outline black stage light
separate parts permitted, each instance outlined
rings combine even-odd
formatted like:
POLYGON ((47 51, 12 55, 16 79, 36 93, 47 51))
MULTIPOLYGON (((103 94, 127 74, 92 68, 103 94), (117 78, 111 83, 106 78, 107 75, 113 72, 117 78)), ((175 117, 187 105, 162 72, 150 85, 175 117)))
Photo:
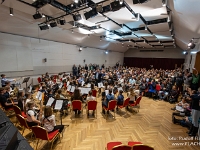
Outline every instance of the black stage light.
POLYGON ((73 15, 73 17, 74 21, 78 21, 82 19, 80 14, 76 14, 78 15, 73 15))
POLYGON ((119 11, 117 10, 121 9, 121 6, 119 1, 115 1, 111 3, 110 4, 113 12, 114 11, 119 11))
POLYGON ((191 41, 188 45, 188 48, 193 49, 194 49, 196 45, 192 42, 191 41))
POLYGON ((65 25, 66 21, 64 20, 59 20, 60 25, 65 25))
POLYGON ((51 22, 50 25, 52 28, 57 26, 57 23, 55 22, 51 22))
POLYGON ((100 5, 99 4, 96 8, 96 11, 99 12, 103 12, 103 7, 100 5))
POLYGON ((85 18, 86 20, 90 18, 95 17, 98 13, 97 14, 97 10, 98 9, 94 8, 88 12, 84 13, 85 18))
POLYGON ((34 20, 35 19, 39 19, 43 17, 42 16, 39 12, 35 12, 37 13, 33 15, 34 20))
POLYGON ((48 25, 45 24, 45 25, 38 26, 40 27, 40 30, 45 30, 49 29, 48 25))
POLYGON ((148 1, 149 0, 133 0, 133 4, 144 3, 148 1))
POLYGON ((110 5, 105 5, 107 6, 103 6, 103 13, 105 13, 111 11, 111 9, 110 5))

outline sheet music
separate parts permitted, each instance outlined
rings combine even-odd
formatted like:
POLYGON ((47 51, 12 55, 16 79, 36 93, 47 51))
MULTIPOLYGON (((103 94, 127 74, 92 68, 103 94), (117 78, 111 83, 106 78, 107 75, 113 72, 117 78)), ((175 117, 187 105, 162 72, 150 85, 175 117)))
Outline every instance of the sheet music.
POLYGON ((32 87, 31 85, 28 92, 31 93, 32 91, 32 87))
POLYGON ((56 103, 54 109, 59 110, 61 109, 63 104, 63 100, 56 100, 56 103))
POLYGON ((47 106, 51 106, 55 99, 51 97, 50 97, 46 105, 47 106))
POLYGON ((86 87, 90 88, 91 86, 92 85, 88 83, 86 87))
POLYGON ((62 83, 59 85, 59 89, 61 89, 63 85, 63 83, 62 83))
POLYGON ((119 87, 118 89, 118 93, 121 89, 123 91, 122 87, 119 87))
POLYGON ((106 96, 109 92, 109 90, 105 90, 105 91, 106 96))
POLYGON ((102 82, 98 83, 98 88, 100 88, 104 87, 102 82))
POLYGON ((70 91, 72 86, 70 84, 67 88, 67 91, 70 91))
POLYGON ((83 80, 81 84, 83 86, 85 82, 83 80))
POLYGON ((70 92, 72 92, 73 93, 75 89, 75 86, 72 86, 70 92))
POLYGON ((42 100, 42 92, 38 91, 37 96, 36 94, 36 99, 41 100, 42 100))

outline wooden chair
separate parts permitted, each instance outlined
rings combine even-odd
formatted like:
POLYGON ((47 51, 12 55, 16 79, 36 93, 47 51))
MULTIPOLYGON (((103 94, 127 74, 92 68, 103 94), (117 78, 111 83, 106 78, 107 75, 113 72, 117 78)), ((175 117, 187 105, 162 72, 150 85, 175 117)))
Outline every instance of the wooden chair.
POLYGON ((140 95, 135 102, 136 103, 130 104, 129 102, 129 106, 132 108, 137 108, 137 112, 139 112, 140 104, 140 102, 142 98, 140 95))
POLYGON ((26 129, 32 130, 31 129, 31 127, 29 127, 25 118, 19 114, 16 115, 16 116, 19 122, 21 127, 23 128, 22 132, 22 136, 25 130, 26 129))
POLYGON ((72 109, 70 110, 72 110, 71 113, 71 120, 72 118, 73 110, 78 110, 82 112, 82 118, 83 116, 83 112, 82 101, 80 100, 73 100, 71 104, 72 109))
MULTIPOLYGON (((125 100, 124 101, 123 105, 118 105, 117 104, 118 108, 122 109, 123 108, 127 108, 125 107, 129 105, 130 98, 128 98, 125 100)), ((127 109, 125 109, 126 111, 127 114, 127 109)))
POLYGON ((120 142, 111 142, 107 143, 107 145, 106 149, 108 150, 112 150, 113 148, 113 147, 123 144, 120 142))
POLYGON ((37 140, 38 138, 36 145, 36 150, 37 150, 37 146, 38 146, 39 139, 46 140, 49 142, 53 142, 51 144, 51 150, 52 150, 52 147, 54 142, 57 137, 59 137, 60 140, 60 135, 59 130, 58 130, 48 133, 47 130, 42 127, 38 126, 34 126, 33 125, 32 130, 36 138, 37 140))
POLYGON ((97 101, 95 100, 91 100, 87 101, 87 108, 86 106, 87 111, 87 115, 89 118, 89 110, 92 110, 96 112, 96 119, 97 117, 97 101))
MULTIPOLYGON (((107 109, 104 105, 103 108, 103 109, 107 111, 112 110, 114 110, 114 119, 115 117, 115 110, 117 103, 117 101, 116 100, 113 100, 109 101, 107 109)), ((108 115, 106 112, 106 120, 108 116, 108 115)))

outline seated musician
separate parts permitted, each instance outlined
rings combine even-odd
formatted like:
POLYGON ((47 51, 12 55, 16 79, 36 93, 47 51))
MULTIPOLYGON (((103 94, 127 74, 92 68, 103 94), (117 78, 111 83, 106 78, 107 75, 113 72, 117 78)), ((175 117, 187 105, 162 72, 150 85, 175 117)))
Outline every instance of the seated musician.
MULTIPOLYGON (((124 101, 123 91, 121 90, 120 89, 119 94, 117 98, 117 105, 118 105, 123 105, 124 101)), ((116 110, 118 111, 118 106, 117 106, 116 110)))
POLYGON ((26 110, 25 109, 26 102, 25 93, 22 91, 21 90, 18 94, 17 101, 18 99, 18 105, 17 103, 18 106, 21 110, 22 111, 26 110))
POLYGON ((33 101, 31 101, 27 103, 27 109, 26 113, 27 117, 27 123, 29 127, 36 126, 42 123, 40 121, 41 115, 41 113, 37 113, 34 108, 35 105, 33 101))
POLYGON ((57 92, 57 94, 55 96, 56 99, 65 99, 65 97, 66 96, 62 95, 62 90, 60 88, 57 92))
POLYGON ((13 104, 17 104, 17 102, 8 101, 6 97, 5 98, 4 94, 6 91, 4 87, 3 87, 1 88, 0 89, 0 102, 3 108, 7 110, 8 109, 12 108, 13 106, 13 104))
POLYGON ((64 125, 56 125, 55 116, 54 114, 53 116, 53 112, 51 107, 50 106, 46 106, 44 109, 44 115, 42 115, 42 117, 41 122, 43 123, 43 127, 48 131, 46 132, 52 132, 56 130, 59 130, 60 134, 63 130, 64 129, 64 125))
MULTIPOLYGON (((82 96, 80 92, 80 91, 81 90, 76 88, 74 91, 74 92, 71 98, 71 101, 75 100, 79 100, 83 102, 83 100, 82 96)), ((73 111, 75 111, 75 116, 78 112, 79 115, 81 112, 82 111, 74 109, 73 111)))
POLYGON ((7 81, 12 82, 12 81, 16 81, 16 79, 7 79, 5 74, 1 74, 1 79, 2 77, 1 81, 2 87, 5 87, 6 86, 5 82, 7 81))
MULTIPOLYGON (((103 101, 102 102, 102 113, 106 114, 105 113, 105 109, 104 111, 103 107, 106 107, 107 109, 109 101, 114 100, 115 100, 115 98, 113 94, 112 93, 112 89, 109 89, 109 93, 106 95, 106 99, 103 101)), ((106 112, 109 113, 109 112, 110 111, 106 112)))

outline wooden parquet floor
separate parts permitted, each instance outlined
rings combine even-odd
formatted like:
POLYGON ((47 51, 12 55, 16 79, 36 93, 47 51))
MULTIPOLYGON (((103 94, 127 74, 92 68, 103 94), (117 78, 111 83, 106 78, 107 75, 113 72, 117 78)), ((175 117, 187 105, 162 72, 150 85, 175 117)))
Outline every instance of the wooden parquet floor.
MULTIPOLYGON (((111 141, 120 141, 126 145, 129 141, 140 141, 144 144, 154 147, 155 150, 199 150, 200 146, 193 146, 188 144, 194 144, 191 142, 198 142, 191 140, 179 140, 179 138, 186 138, 188 137, 186 133, 187 129, 179 125, 173 124, 171 115, 173 111, 170 109, 175 105, 162 101, 155 101, 149 98, 143 97, 141 101, 140 109, 139 113, 129 112, 126 114, 124 109, 120 112, 116 114, 116 119, 112 118, 113 112, 112 112, 107 121, 101 112, 101 100, 102 99, 98 98, 98 108, 97 119, 87 118, 86 111, 84 108, 83 114, 83 118, 75 118, 71 121, 70 116, 63 117, 63 124, 70 125, 65 129, 63 138, 61 138, 61 144, 59 141, 55 142, 53 149, 56 150, 105 150, 106 144, 111 141), (170 140, 171 137, 178 138, 175 140, 170 140), (182 145, 173 145, 173 142, 177 144, 182 143, 182 145)), ((30 131, 26 129, 24 135, 28 140, 34 149, 36 145, 36 140, 30 139, 30 131)), ((44 141, 40 141, 38 148, 40 150, 49 150, 51 145, 44 141)), ((58 120, 57 124, 60 124, 59 115, 56 116, 58 120)), ((11 120, 15 121, 15 116, 11 120)))

